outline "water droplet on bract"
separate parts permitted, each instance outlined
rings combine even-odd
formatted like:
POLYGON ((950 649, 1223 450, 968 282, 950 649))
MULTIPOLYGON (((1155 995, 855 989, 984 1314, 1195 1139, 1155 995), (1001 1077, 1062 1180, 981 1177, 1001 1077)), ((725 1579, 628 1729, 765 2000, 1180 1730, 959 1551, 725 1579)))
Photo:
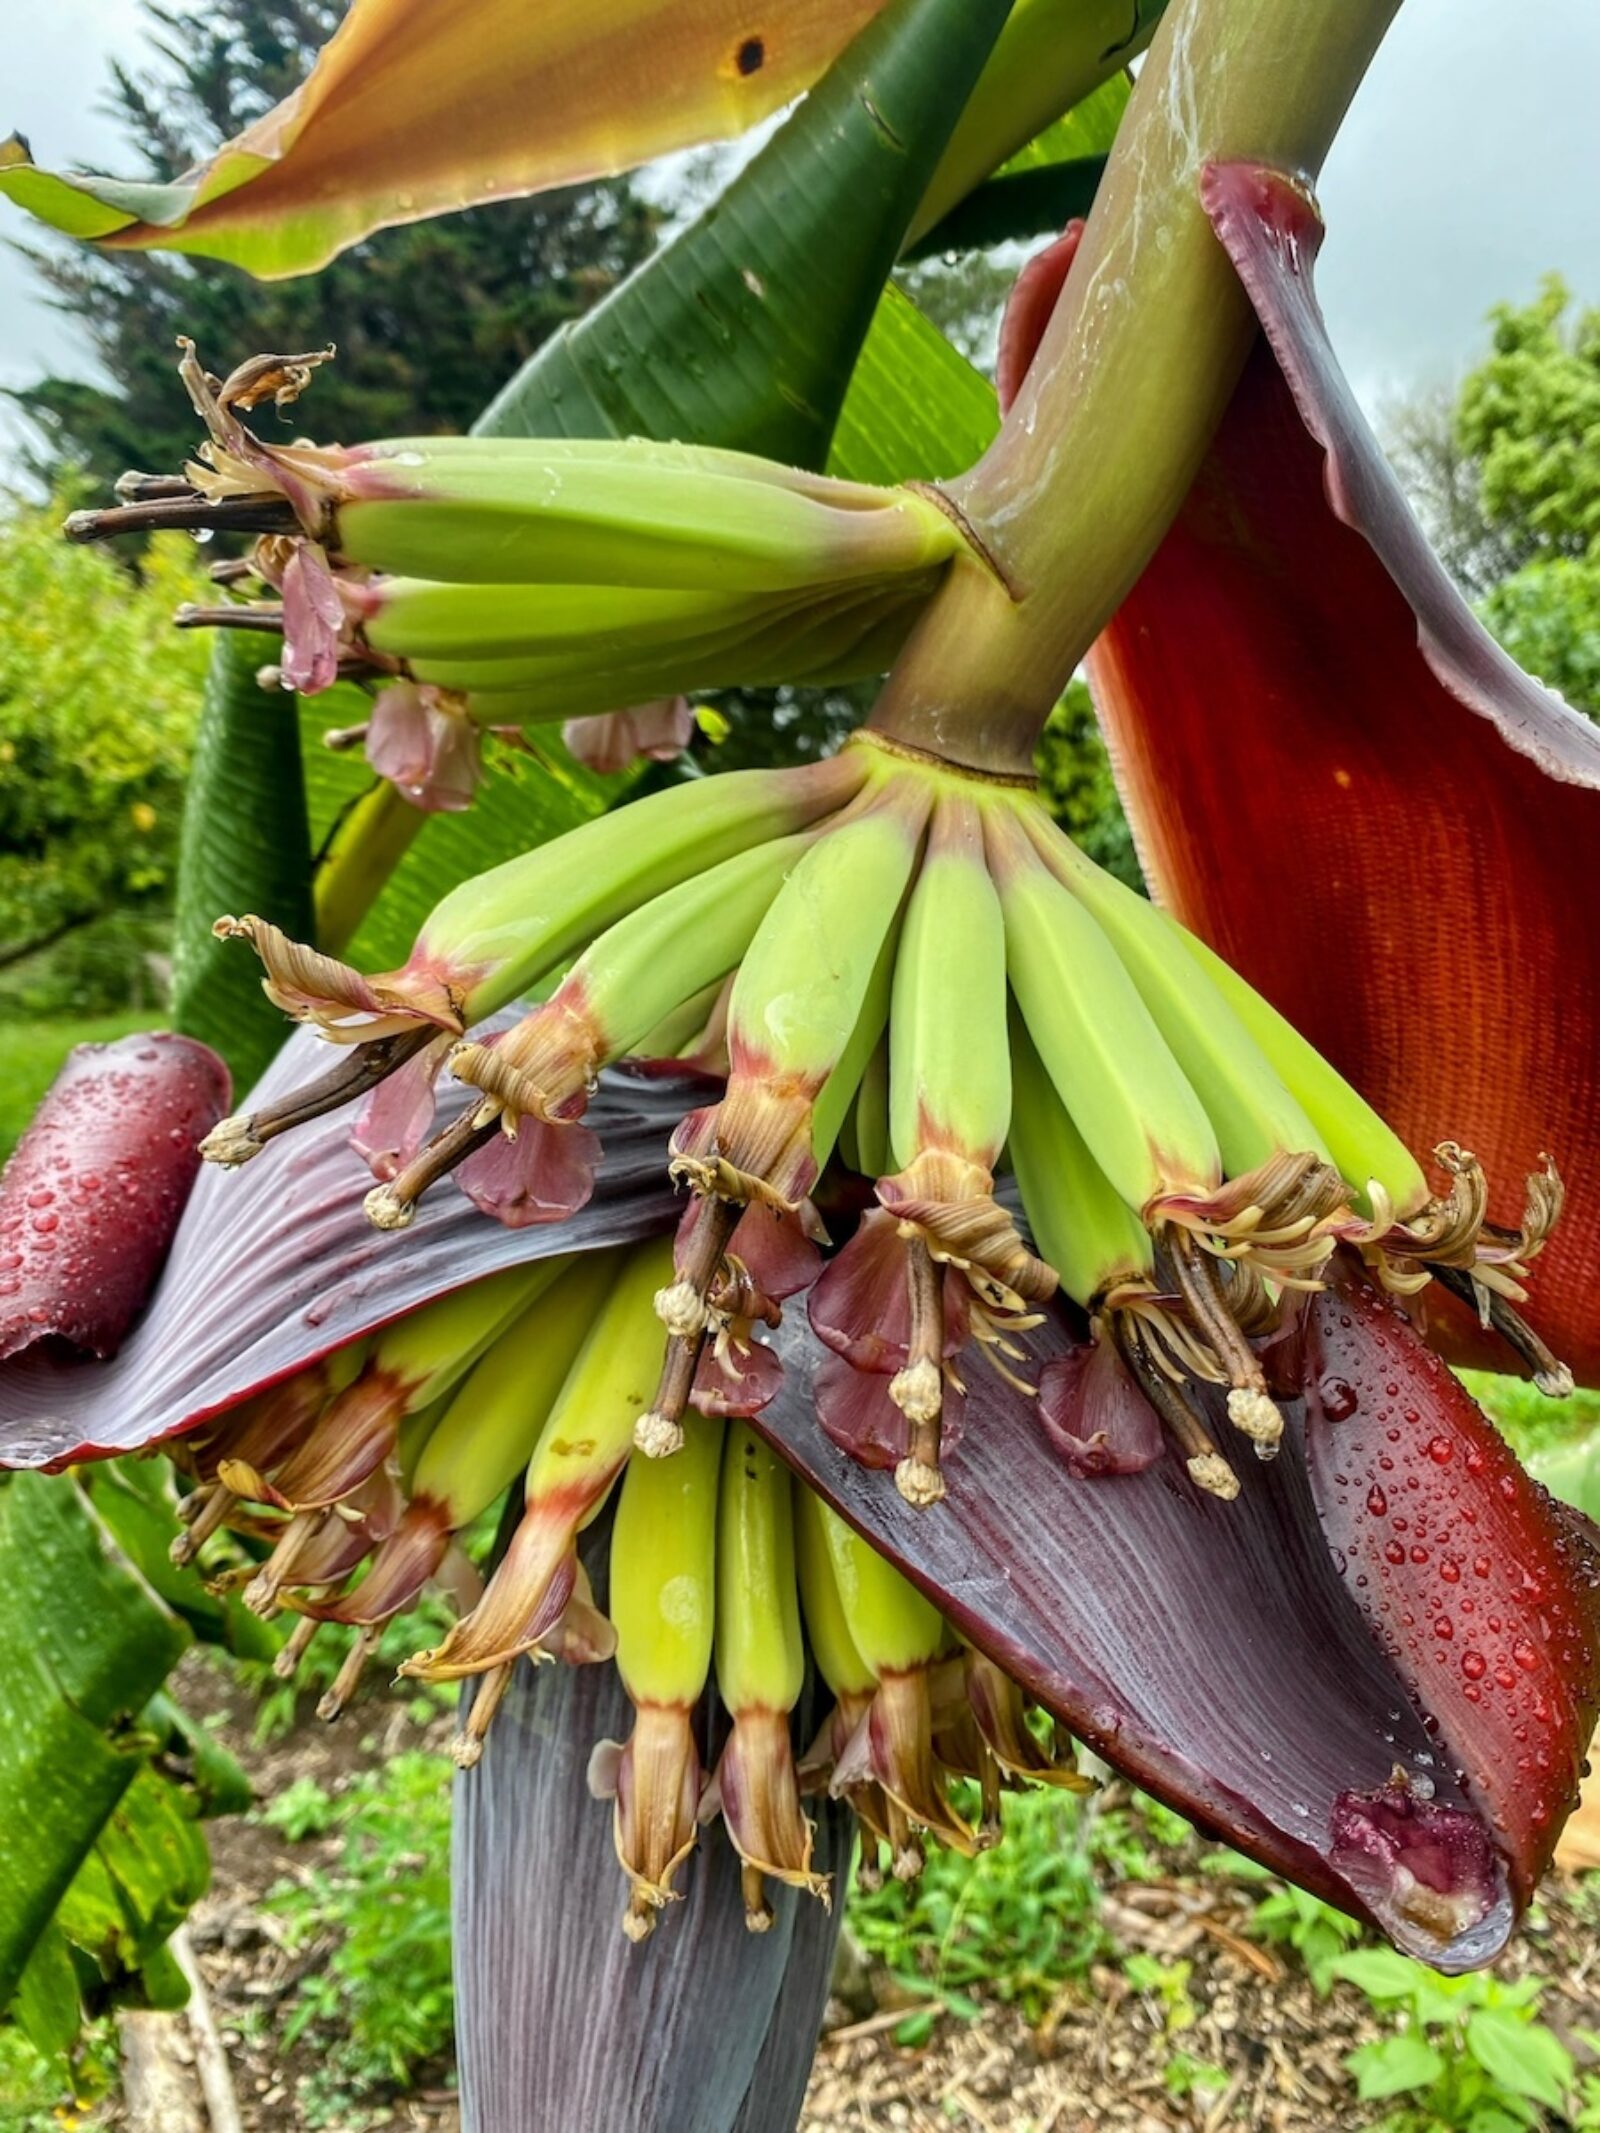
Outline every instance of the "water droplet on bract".
POLYGON ((1356 1411, 1359 1401, 1355 1389, 1345 1380, 1335 1375, 1324 1379, 1319 1386, 1318 1395, 1324 1414, 1332 1421, 1343 1421, 1356 1411))
POLYGON ((214 538, 214 529, 210 527, 202 527, 192 530, 192 539, 198 545, 208 545, 214 538))
POLYGON ((1487 1662, 1483 1654, 1475 1649, 1467 1649, 1462 1656, 1462 1671, 1468 1680, 1474 1682, 1481 1680, 1487 1670, 1487 1662))
POLYGON ((1381 1486, 1375 1483, 1369 1491, 1366 1501, 1368 1512, 1375 1517, 1383 1517, 1388 1511, 1388 1496, 1381 1486))
POLYGON ((1453 1457, 1454 1447, 1450 1439, 1442 1435, 1436 1435, 1429 1440, 1427 1447, 1428 1456, 1435 1464, 1444 1465, 1449 1463, 1453 1457))

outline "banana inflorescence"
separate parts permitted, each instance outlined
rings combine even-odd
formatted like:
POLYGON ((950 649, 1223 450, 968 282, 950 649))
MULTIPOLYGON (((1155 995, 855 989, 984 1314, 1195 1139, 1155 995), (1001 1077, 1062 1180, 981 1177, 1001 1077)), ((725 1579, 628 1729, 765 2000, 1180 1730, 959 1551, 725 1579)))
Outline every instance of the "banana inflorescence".
POLYGON ((1473 1304, 1555 1392, 1567 1378, 1519 1314, 1527 1271, 1561 1205, 1553 1168, 1533 1177, 1518 1230, 1490 1225, 1482 1170, 1457 1146, 1442 1146, 1443 1193, 1358 1095, 1256 994, 1166 915, 1094 866, 1054 825, 1025 781, 958 772, 864 731, 830 763, 790 773, 736 774, 657 795, 451 892, 403 971, 368 980, 252 924, 274 996, 348 1046, 347 1065, 263 1113, 224 1123, 206 1151, 229 1162, 358 1088, 368 1097, 353 1138, 379 1176, 367 1210, 384 1227, 408 1222, 422 1193, 447 1174, 502 1222, 555 1221, 588 1198, 601 1148, 582 1117, 598 1073, 659 1036, 726 1069, 721 1099, 686 1116, 671 1139, 671 1171, 690 1196, 656 1301, 666 1340, 633 1426, 641 1450, 671 1455, 687 1413, 758 1414, 782 1376, 764 1335, 800 1291, 828 1357, 815 1377, 821 1427, 864 1465, 889 1468, 909 1502, 936 1505, 975 1363, 1040 1393, 1040 1421, 1078 1477, 1135 1472, 1173 1449, 1198 1489, 1225 1500, 1237 1494, 1236 1450, 1274 1457, 1285 1427, 1262 1349, 1338 1248, 1361 1251, 1402 1295, 1436 1281, 1473 1304), (1092 1319, 1096 1350, 1034 1373, 1024 1338, 1058 1285, 1092 1319), (876 1203, 827 1263, 816 1185, 834 1159, 872 1174, 876 1203), (476 1096, 454 1123, 425 1140, 428 1085, 446 1065, 476 1096), (480 1040, 468 1028, 516 982, 544 994, 518 1025, 480 1040), (446 1012, 428 992, 445 962, 457 973, 446 1012), (997 1192, 1003 1168, 1016 1177, 1023 1222, 997 1192), (1197 1387, 1221 1392, 1221 1432, 1197 1387))
POLYGON ((434 1583, 461 1615, 443 1644, 404 1663, 401 1673, 475 1684, 453 1754, 464 1768, 477 1762, 517 1661, 615 1662, 636 1717, 627 1741, 597 1743, 588 1772, 592 1792, 613 1802, 615 1846, 629 1886, 623 1930, 642 1940, 671 1901, 703 1825, 720 1818, 740 1858, 750 1930, 770 1925, 772 1881, 829 1901, 830 1877, 815 1871, 805 1796, 830 1792, 854 1808, 863 1836, 863 1872, 916 1873, 928 1839, 968 1850, 998 1838, 1000 1788, 1026 1779, 1080 1785, 1069 1756, 1004 1675, 957 1640, 931 1605, 790 1474, 746 1424, 688 1410, 677 1457, 656 1459, 632 1446, 633 1426, 660 1348, 654 1298, 672 1269, 668 1242, 545 1262, 486 1279, 333 1356, 183 1440, 177 1455, 194 1479, 176 1555, 189 1562, 225 1528, 251 1563, 230 1567, 222 1540, 204 1558, 214 1586, 248 1583, 253 1606, 293 1619, 275 1670, 288 1679, 325 1623, 356 1632, 318 1715, 339 1716, 386 1629, 434 1583), (373 1466, 366 1431, 351 1457, 350 1392, 378 1380, 407 1387, 408 1408, 373 1466), (521 1475, 523 1513, 485 1586, 464 1538, 521 1475), (576 1553, 580 1532, 614 1502, 603 1611, 576 1553), (808 1675, 808 1642, 835 1704, 810 1745, 793 1731, 808 1675), (312 1467, 327 1477, 319 1523, 304 1535, 283 1479, 312 1467), (982 1824, 970 1827, 959 1804, 963 1779, 977 1780, 982 1824))
MULTIPOLYGON (((239 1573, 251 1605, 301 1614, 288 1664, 324 1618, 358 1631, 336 1707, 386 1622, 432 1577, 455 1592, 461 1619, 405 1672, 476 1685, 457 1753, 472 1762, 519 1658, 617 1659, 637 1715, 631 1739, 596 1756, 640 1936, 672 1898, 700 1816, 719 1811, 742 1860, 749 1923, 766 1923, 773 1880, 819 1893, 803 1791, 820 1783, 850 1800, 871 1839, 868 1871, 914 1872, 927 1835, 966 1850, 993 1839, 1005 1782, 1074 1780, 1011 1683, 855 1535, 792 1486, 750 1426, 782 1383, 773 1331, 799 1295, 824 1353, 812 1376, 821 1429, 929 1514, 956 1487, 970 1373, 992 1367, 1029 1396, 1071 1488, 1173 1463, 1177 1483, 1224 1502, 1240 1494, 1240 1453, 1273 1459, 1286 1428, 1271 1376, 1272 1345, 1338 1250, 1362 1254, 1397 1295, 1439 1286, 1472 1306, 1553 1392, 1571 1381, 1520 1314, 1528 1271, 1562 1204, 1553 1165, 1531 1177, 1518 1227, 1491 1224, 1481 1166, 1453 1142, 1438 1148, 1442 1191, 1363 1099, 1247 984, 1165 914, 1094 866, 1056 827, 1026 778, 960 768, 868 728, 823 763, 681 781, 455 887, 427 919, 403 967, 367 975, 251 916, 217 921, 260 955, 270 998, 337 1048, 326 1073, 215 1128, 205 1155, 234 1166, 295 1125, 361 1099, 350 1139, 372 1172, 370 1219, 400 1229, 443 1178, 508 1227, 558 1223, 587 1201, 603 1151, 584 1114, 599 1074, 629 1054, 671 1055, 722 1075, 721 1094, 680 1120, 668 1160, 687 1201, 671 1241, 494 1277, 261 1396, 193 1441, 187 1558, 225 1523, 267 1553, 239 1573), (482 1593, 456 1538, 522 1469, 523 1513, 482 1593), (608 1619, 585 1578, 578 1541, 624 1477, 608 1619), (836 1710, 798 1761, 792 1732, 805 1678, 804 1622, 836 1710), (1033 1335, 1058 1287, 1087 1316, 1093 1339, 1043 1363, 1033 1335), (467 1107, 436 1132, 432 1091, 443 1073, 468 1089, 467 1107), (514 1001, 522 1019, 498 1032, 482 1025, 514 1001)), ((209 439, 181 478, 130 477, 126 507, 78 521, 86 538, 162 521, 233 528, 256 543, 225 577, 254 574, 276 597, 204 616, 282 631, 284 678, 309 689, 355 671, 477 731, 710 682, 831 677, 881 668, 943 572, 990 570, 933 494, 845 485, 737 455, 656 445, 433 440, 331 450, 262 444, 244 417, 298 396, 318 358, 265 358, 218 382, 187 355, 182 370, 209 439)))
POLYGON ((327 448, 263 443, 245 419, 262 402, 290 405, 328 353, 259 358, 218 380, 186 345, 179 371, 208 434, 181 477, 128 476, 120 508, 76 514, 68 530, 81 539, 168 522, 252 533, 249 556, 219 565, 221 583, 249 595, 180 611, 180 624, 260 631, 283 641, 263 677, 308 694, 353 677, 377 690, 372 726, 332 736, 342 746, 364 733, 374 765, 421 753, 425 768, 401 787, 421 804, 462 805, 471 795, 478 736, 735 683, 845 681, 884 672, 952 558, 976 559, 953 518, 917 489, 880 489, 787 468, 743 453, 649 442, 431 437, 327 448))

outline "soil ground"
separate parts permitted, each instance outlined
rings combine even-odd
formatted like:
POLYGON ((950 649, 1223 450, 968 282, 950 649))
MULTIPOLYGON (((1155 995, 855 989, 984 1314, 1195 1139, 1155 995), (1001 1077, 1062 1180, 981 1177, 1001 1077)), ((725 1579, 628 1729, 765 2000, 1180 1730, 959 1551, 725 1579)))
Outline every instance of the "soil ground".
MULTIPOLYGON (((1187 1963, 1187 2006, 1177 2013, 1110 1961, 1066 1989, 1033 2027, 1011 2008, 988 2007, 976 2021, 945 2014, 919 2048, 902 2048, 892 2034, 905 2016, 892 1981, 864 1970, 830 2006, 801 2129, 808 2133, 1196 2133, 1354 2133, 1376 2114, 1355 2104, 1343 2055, 1378 2034, 1366 1999, 1347 1986, 1319 1999, 1296 1957, 1251 1938, 1254 1890, 1194 1874, 1193 1847, 1173 1854, 1170 1878, 1128 1886, 1107 1898, 1106 1921, 1123 1954, 1146 1953, 1164 1964, 1187 1963), (1177 2055, 1225 2073, 1227 2085, 1174 2095, 1167 2070, 1177 2055)), ((308 2116, 302 2101, 323 2061, 327 2039, 312 2032, 284 2044, 299 1980, 329 1952, 318 1945, 291 1954, 264 1899, 274 1887, 331 1861, 337 1838, 295 1842, 249 1816, 213 1822, 214 1887, 193 1916, 190 1929, 231 2064, 247 2133, 363 2133, 376 2124, 428 2133, 460 2133, 448 2060, 421 2069, 408 2093, 380 2100, 346 2122, 308 2116)), ((450 1721, 421 1737, 404 1707, 371 1701, 354 1724, 307 1726, 265 1749, 252 1743, 252 1707, 215 1669, 191 1660, 178 1687, 191 1710, 212 1712, 222 1738, 247 1765, 260 1797, 271 1798, 302 1776, 333 1792, 367 1759, 362 1742, 443 1748, 450 1721)), ((1574 1880, 1557 1877, 1504 1969, 1512 1976, 1532 1965, 1548 1983, 1546 2017, 1584 2061, 1590 2056, 1576 2032, 1596 2022, 1600 1969, 1592 1903, 1583 1903, 1574 1880)), ((88 2123, 122 2126, 115 2104, 88 2123)))

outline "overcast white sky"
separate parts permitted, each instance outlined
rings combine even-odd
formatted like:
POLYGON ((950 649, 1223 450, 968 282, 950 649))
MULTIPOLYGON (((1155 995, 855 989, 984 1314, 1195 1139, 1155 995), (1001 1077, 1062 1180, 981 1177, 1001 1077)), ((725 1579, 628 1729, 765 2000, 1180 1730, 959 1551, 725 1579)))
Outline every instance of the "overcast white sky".
MULTIPOLYGON (((1369 409, 1396 394, 1458 374, 1483 343, 1483 315, 1496 299, 1526 297, 1546 269, 1559 269, 1590 301, 1600 301, 1600 7, 1595 0, 1543 0, 1540 6, 1508 6, 1505 0, 1406 0, 1330 159, 1320 190, 1330 229, 1319 284, 1336 343, 1369 409)), ((139 0, 9 0, 0 37, 0 133, 13 125, 28 135, 41 163, 118 170, 125 165, 113 127, 96 111, 109 56, 136 57, 139 46, 139 0)), ((85 361, 69 326, 40 301, 23 262, 0 248, 0 382, 21 382, 46 369, 80 369, 85 361)), ((24 234, 25 218, 0 203, 0 237, 24 234)), ((7 420, 0 411, 0 467, 4 463, 7 420)))

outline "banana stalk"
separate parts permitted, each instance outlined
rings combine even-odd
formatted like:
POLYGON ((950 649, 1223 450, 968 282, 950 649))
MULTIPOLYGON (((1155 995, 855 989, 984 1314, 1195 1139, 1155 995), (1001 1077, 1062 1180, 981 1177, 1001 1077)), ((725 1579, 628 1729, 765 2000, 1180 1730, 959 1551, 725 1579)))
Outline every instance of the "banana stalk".
POLYGON ((719 1485, 724 1433, 722 1422, 696 1415, 688 1418, 681 1454, 668 1463, 633 1454, 621 1487, 610 1544, 609 1608, 617 1639, 616 1663, 635 1710, 635 1726, 627 1744, 603 1743, 591 1765, 591 1786, 615 1800, 614 1840, 631 1889, 622 1929, 634 1942, 647 1938, 665 1904, 680 1897, 674 1880, 695 1845, 703 1777, 693 1720, 710 1671, 716 1620, 719 1485))
POLYGON ((718 1691, 733 1720, 733 1729, 717 1768, 715 1789, 725 1824, 741 1859, 746 1925, 752 1931, 766 1931, 774 1918, 764 1885, 771 1877, 830 1902, 830 1878, 811 1871, 814 1828, 803 1812, 790 1736, 790 1715, 803 1687, 805 1663, 797 1590, 793 1509, 788 1471, 753 1430, 737 1422, 726 1431, 718 1519, 715 1661, 718 1691))

